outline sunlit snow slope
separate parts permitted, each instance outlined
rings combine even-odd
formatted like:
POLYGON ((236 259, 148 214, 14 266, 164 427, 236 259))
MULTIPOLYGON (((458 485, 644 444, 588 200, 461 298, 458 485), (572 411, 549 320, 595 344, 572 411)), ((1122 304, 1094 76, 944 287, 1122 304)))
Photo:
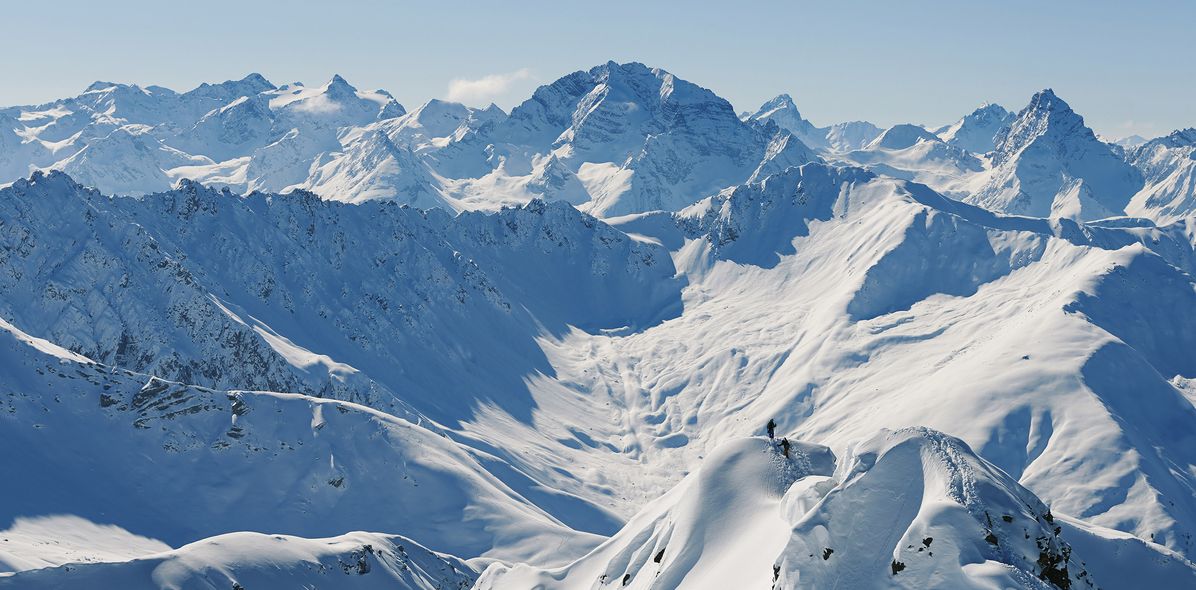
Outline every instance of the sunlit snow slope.
POLYGON ((1196 232, 1190 212, 1191 139, 1185 130, 1129 149, 1101 142, 1061 98, 1043 90, 1017 115, 989 105, 944 128, 854 123, 815 127, 786 95, 741 118, 716 94, 654 67, 610 62, 547 84, 509 114, 434 100, 408 113, 385 93, 359 91, 337 76, 321 87, 275 86, 256 76, 187 92, 99 83, 77 98, 0 112, 0 385, 0 469, 13 483, 0 488, 0 587, 294 588, 299 587, 506 588, 958 587, 1083 588, 1189 587, 1196 583, 1196 232))

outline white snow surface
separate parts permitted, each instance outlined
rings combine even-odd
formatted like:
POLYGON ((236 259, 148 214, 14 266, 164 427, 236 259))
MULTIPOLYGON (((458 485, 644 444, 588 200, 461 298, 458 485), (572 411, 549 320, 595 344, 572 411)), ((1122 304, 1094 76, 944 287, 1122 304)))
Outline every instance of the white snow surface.
POLYGON ((360 91, 338 76, 322 86, 275 86, 257 76, 182 92, 99 82, 78 97, 0 112, 0 359, 0 470, 16 483, 0 489, 0 587, 290 588, 307 587, 546 588, 910 587, 1123 588, 1192 586, 1196 553, 1196 256, 1191 129, 1131 147, 1104 144, 1052 91, 1042 91, 1016 116, 990 104, 944 128, 856 123, 814 127, 785 94, 740 119, 715 93, 640 63, 607 63, 546 85, 510 113, 433 100, 408 113, 385 93, 360 91), (760 436, 774 419, 776 441, 760 436))

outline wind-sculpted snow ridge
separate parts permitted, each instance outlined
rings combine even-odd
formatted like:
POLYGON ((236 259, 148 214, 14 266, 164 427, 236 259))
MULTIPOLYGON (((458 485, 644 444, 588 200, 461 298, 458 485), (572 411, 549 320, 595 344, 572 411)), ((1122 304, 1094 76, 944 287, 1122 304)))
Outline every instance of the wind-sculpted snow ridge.
POLYGON ((1143 187, 1142 174, 1120 158, 1113 148, 1099 140, 1079 116, 1061 99, 1048 89, 1037 93, 1011 124, 996 137, 992 161, 993 169, 989 178, 968 201, 993 210, 1012 214, 1090 219, 1123 215, 1131 197, 1143 187))
POLYGON ((854 445, 838 464, 828 448, 806 443, 745 439, 727 442, 707 458, 700 470, 631 519, 621 532, 580 560, 558 569, 542 569, 527 565, 492 565, 478 582, 478 589, 560 588, 702 589, 766 587, 778 588, 1106 588, 1181 587, 1196 583, 1196 565, 1163 547, 1058 516, 1028 490, 977 455, 963 442, 927 428, 881 432, 854 445))
MULTIPOLYGON (((551 560, 592 547, 599 538, 566 527, 495 477, 471 451, 424 425, 352 403, 286 393, 212 390, 168 381, 93 362, 0 320, 0 361, 4 369, 4 389, 0 399, 0 433, 7 449, 0 460, 4 473, 19 474, 20 485, 6 486, 0 504, 0 520, 59 515, 122 528, 130 533, 176 546, 232 531, 253 530, 319 537, 357 530, 386 530, 464 557, 551 560)), ((17 569, 38 557, 37 544, 57 546, 79 523, 59 520, 41 528, 41 543, 0 546, 0 564, 17 569)), ((104 539, 94 536, 95 549, 80 548, 50 565, 94 561, 124 561, 105 554, 104 539)), ((137 567, 93 570, 96 576, 149 575, 137 567)), ((180 554, 161 557, 165 561, 191 561, 185 548, 180 554)), ((293 540, 314 552, 317 542, 293 540)), ((329 553, 348 553, 343 544, 329 553)), ((130 544, 114 534, 112 543, 130 544)), ((208 540, 209 548, 226 543, 208 540)))
POLYGON ((134 560, 109 563, 70 564, 0 576, 0 588, 47 589, 70 587, 85 588, 189 588, 279 589, 330 587, 353 589, 427 590, 468 590, 478 573, 465 562, 451 556, 435 553, 403 537, 370 533, 354 533, 326 539, 307 539, 289 536, 242 532, 222 535, 190 544, 175 550, 148 555, 134 560))

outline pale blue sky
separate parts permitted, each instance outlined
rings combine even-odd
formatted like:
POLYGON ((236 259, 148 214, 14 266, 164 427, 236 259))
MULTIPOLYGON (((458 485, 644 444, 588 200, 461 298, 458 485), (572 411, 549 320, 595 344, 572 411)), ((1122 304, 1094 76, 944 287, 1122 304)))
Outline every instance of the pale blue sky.
POLYGON ((449 96, 451 81, 490 78, 487 83, 458 85, 455 96, 474 103, 493 99, 506 109, 527 97, 537 84, 609 60, 646 62, 713 90, 742 110, 751 110, 778 92, 790 92, 805 116, 818 124, 864 118, 885 125, 901 122, 944 124, 990 99, 1016 110, 1037 90, 1050 85, 1100 132, 1113 136, 1162 134, 1179 127, 1196 125, 1196 2, 1185 0, 1122 1, 1084 0, 985 2, 946 0, 795 2, 508 1, 500 2, 343 0, 339 2, 62 0, 50 3, 25 0, 0 6, 5 24, 0 39, 0 105, 34 103, 78 93, 95 79, 161 85, 185 91, 203 81, 220 81, 258 71, 277 84, 297 80, 316 85, 338 72, 359 88, 386 88, 409 109, 429 98, 449 96))

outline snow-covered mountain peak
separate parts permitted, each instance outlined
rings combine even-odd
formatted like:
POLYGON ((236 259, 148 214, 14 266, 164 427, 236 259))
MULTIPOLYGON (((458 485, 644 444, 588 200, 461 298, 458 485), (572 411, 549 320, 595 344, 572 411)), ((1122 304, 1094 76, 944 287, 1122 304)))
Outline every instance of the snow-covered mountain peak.
POLYGON ((938 130, 937 134, 946 142, 977 154, 984 154, 994 149, 996 136, 1013 121, 1016 115, 1000 105, 992 103, 986 103, 974 111, 953 124, 938 130))
POLYGON ((921 141, 941 141, 938 137, 920 125, 908 124, 898 124, 888 129, 868 145, 868 149, 891 149, 896 150, 908 148, 921 141))
POLYGON ((775 123, 781 128, 793 133, 805 143, 812 147, 822 147, 826 145, 826 130, 819 130, 810 122, 804 119, 789 94, 781 94, 761 105, 757 111, 746 118, 747 121, 766 122, 771 121, 775 123))
POLYGON ((334 98, 347 98, 356 96, 357 92, 357 88, 353 86, 344 78, 338 74, 334 74, 331 78, 322 88, 323 92, 334 98))
POLYGON ((1025 108, 1017 114, 1016 118, 994 138, 995 147, 994 164, 999 165, 1012 158, 1036 140, 1045 137, 1054 142, 1071 141, 1098 141, 1092 131, 1085 126, 1083 118, 1072 110, 1067 103, 1048 88, 1036 93, 1025 108))
POLYGON ((1168 135, 1150 140, 1128 151, 1127 158, 1144 176, 1145 186, 1132 200, 1127 210, 1134 214, 1150 217, 1161 222, 1169 222, 1192 216, 1196 209, 1196 128, 1188 128, 1174 131, 1168 135))
POLYGON ((1174 148, 1189 147, 1196 146, 1196 128, 1186 128, 1174 131, 1166 136, 1145 142, 1145 144, 1160 144, 1174 148))
POLYGON ((781 94, 766 102, 754 113, 745 117, 745 121, 759 123, 774 122, 781 128, 792 133, 809 147, 832 153, 842 153, 864 148, 879 136, 884 130, 866 121, 855 121, 839 123, 824 127, 817 127, 811 122, 803 118, 789 94, 781 94))
POLYGON ((782 93, 762 104, 760 108, 748 118, 756 119, 766 117, 774 113, 783 112, 787 112, 800 118, 800 113, 795 103, 790 95, 786 93, 782 93))
POLYGON ((97 80, 92 83, 85 88, 84 93, 96 92, 105 90, 117 86, 118 84, 114 82, 101 81, 97 80))
POLYGON ((336 116, 339 124, 361 124, 374 120, 402 116, 406 111, 388 93, 359 91, 338 74, 332 77, 326 84, 318 87, 299 87, 286 91, 279 91, 270 102, 271 109, 327 118, 336 116))
POLYGON ((421 128, 428 137, 449 137, 476 111, 460 103, 446 101, 438 99, 432 99, 407 114, 408 120, 404 126, 421 128))
POLYGON ((1035 94, 1028 105, 996 137, 992 160, 993 168, 985 184, 967 199, 972 202, 990 209, 1013 214, 1090 219, 1123 215, 1132 196, 1144 186, 1141 173, 1124 161, 1115 148, 1099 140, 1080 115, 1049 88, 1035 94))
POLYGON ((242 97, 251 97, 267 91, 276 90, 276 86, 259 73, 251 73, 239 80, 230 80, 219 83, 203 83, 194 89, 185 93, 185 95, 209 97, 224 100, 232 100, 242 97))

